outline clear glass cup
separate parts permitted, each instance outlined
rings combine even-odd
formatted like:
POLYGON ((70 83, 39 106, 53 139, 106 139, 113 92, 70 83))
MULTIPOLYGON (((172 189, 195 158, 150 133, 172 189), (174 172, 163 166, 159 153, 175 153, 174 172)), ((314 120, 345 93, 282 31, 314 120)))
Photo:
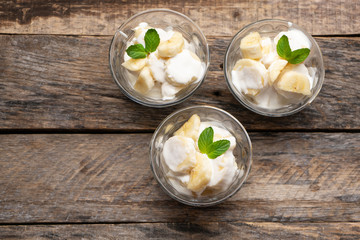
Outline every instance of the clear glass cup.
POLYGON ((278 117, 290 115, 302 110, 314 100, 320 91, 324 80, 325 72, 322 54, 318 45, 312 36, 303 29, 295 24, 284 20, 268 19, 261 20, 248 25, 241 29, 232 39, 226 51, 224 62, 224 74, 228 87, 234 96, 243 106, 256 113, 267 116, 274 117, 278 117), (315 76, 314 85, 311 90, 311 94, 308 96, 304 96, 299 102, 293 103, 277 108, 271 109, 258 106, 252 99, 248 97, 236 88, 233 83, 232 80, 231 72, 236 62, 242 58, 240 50, 240 42, 245 36, 252 32, 259 32, 262 37, 269 37, 272 39, 279 33, 283 31, 287 31, 290 29, 297 29, 303 32, 311 42, 312 45, 310 54, 304 62, 306 67, 312 67, 316 69, 315 76))
POLYGON ((191 19, 184 15, 175 11, 164 9, 153 9, 136 14, 123 23, 116 31, 111 43, 109 53, 109 61, 111 73, 115 82, 126 96, 132 100, 140 104, 151 107, 165 107, 177 104, 185 100, 195 92, 200 86, 204 80, 206 75, 210 60, 209 49, 206 38, 200 29, 191 19), (170 100, 154 99, 146 96, 136 91, 131 85, 128 79, 127 70, 121 65, 124 61, 124 54, 127 46, 127 42, 131 41, 136 31, 132 30, 142 22, 147 22, 151 27, 164 29, 168 27, 172 27, 176 31, 180 32, 187 41, 195 46, 195 52, 202 62, 205 63, 205 69, 200 80, 193 83, 183 89, 176 94, 175 98, 170 100))
POLYGON ((163 120, 154 133, 150 143, 150 165, 155 178, 166 193, 174 199, 182 203, 193 206, 208 206, 217 204, 227 199, 239 191, 239 190, 247 178, 252 164, 252 147, 250 139, 245 129, 239 121, 227 112, 221 109, 209 106, 200 105, 202 106, 193 106, 181 109, 171 114, 163 120), (161 156, 164 144, 174 133, 178 129, 194 114, 198 114, 202 122, 205 121, 210 121, 219 123, 222 127, 226 128, 236 139, 237 144, 233 152, 236 159, 237 164, 239 168, 243 169, 243 174, 239 174, 235 177, 233 182, 228 189, 213 196, 205 196, 197 197, 191 196, 181 193, 171 185, 166 176, 166 171, 162 163, 161 156))

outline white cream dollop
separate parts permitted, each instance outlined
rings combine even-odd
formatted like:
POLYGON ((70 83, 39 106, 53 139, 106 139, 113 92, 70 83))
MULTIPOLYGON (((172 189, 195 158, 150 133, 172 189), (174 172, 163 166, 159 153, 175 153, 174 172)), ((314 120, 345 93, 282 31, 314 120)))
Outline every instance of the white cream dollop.
POLYGON ((311 49, 311 43, 307 36, 301 31, 296 29, 291 29, 288 31, 284 32, 280 32, 274 39, 275 46, 276 46, 280 38, 284 35, 286 35, 288 38, 290 47, 292 51, 303 48, 307 48, 311 49))
POLYGON ((167 78, 171 83, 182 86, 183 85, 187 85, 192 82, 197 80, 200 76, 202 68, 201 61, 195 58, 189 50, 185 49, 180 53, 175 56, 169 59, 166 64, 166 72, 167 78))
POLYGON ((161 99, 166 100, 173 99, 177 93, 182 89, 179 87, 174 86, 167 82, 164 82, 161 87, 161 91, 163 98, 161 99))
POLYGON ((195 148, 194 141, 190 138, 185 137, 181 136, 173 136, 166 141, 163 148, 163 153, 164 160, 166 164, 170 169, 172 171, 176 173, 180 173, 189 170, 195 163, 195 148))
POLYGON ((252 90, 259 90, 268 84, 268 74, 266 69, 264 65, 260 62, 253 60, 245 60, 240 62, 239 66, 235 66, 234 70, 231 71, 232 77, 232 81, 234 85, 238 90, 247 94, 252 90))

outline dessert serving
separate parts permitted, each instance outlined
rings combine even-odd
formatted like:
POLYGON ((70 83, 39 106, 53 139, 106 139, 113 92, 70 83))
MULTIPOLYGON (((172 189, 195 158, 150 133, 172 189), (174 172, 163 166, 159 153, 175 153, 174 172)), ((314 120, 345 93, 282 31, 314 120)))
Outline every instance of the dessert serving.
POLYGON ((271 116, 281 116, 290 114, 300 110, 308 103, 312 101, 320 90, 323 81, 324 75, 323 63, 321 53, 316 43, 311 36, 307 34, 294 24, 279 20, 263 20, 248 26, 241 31, 235 36, 226 53, 225 74, 228 84, 234 95, 240 102, 250 109, 258 113, 271 116))
POLYGON ((116 31, 110 45, 109 56, 110 71, 115 82, 123 93, 132 100, 140 104, 151 107, 165 107, 177 104, 185 100, 195 92, 200 86, 204 80, 210 62, 209 49, 205 36, 196 24, 186 16, 180 13, 166 9, 151 9, 137 14, 131 17, 122 24, 116 31))
POLYGON ((239 121, 231 115, 225 111, 214 107, 201 105, 202 106, 193 106, 181 109, 169 115, 158 127, 154 133, 150 145, 150 164, 155 178, 166 193, 173 198, 182 203, 194 206, 208 206, 220 203, 235 194, 241 187, 245 181, 250 171, 252 160, 252 149, 250 139, 246 131, 239 121))
POLYGON ((135 34, 134 38, 128 43, 127 49, 124 55, 124 61, 121 65, 128 70, 128 79, 135 90, 151 98, 167 100, 173 99, 178 92, 189 85, 200 80, 204 73, 205 65, 195 53, 195 47, 185 39, 181 33, 173 30, 170 26, 166 30, 159 28, 154 28, 143 22, 138 25, 134 30, 135 34))
POLYGON ((224 191, 233 183, 234 179, 238 174, 243 175, 243 169, 239 169, 234 156, 233 151, 236 146, 236 140, 232 134, 224 128, 215 123, 207 122, 201 122, 200 117, 195 114, 165 142, 162 153, 162 163, 166 170, 166 176, 176 190, 182 193, 195 196, 216 194, 218 192, 224 191))
POLYGON ((259 105, 266 108, 277 108, 297 101, 303 97, 310 95, 314 79, 314 71, 312 67, 307 67, 302 63, 310 53, 311 43, 305 35, 299 30, 293 29, 286 32, 280 32, 273 40, 269 37, 263 37, 257 32, 251 32, 241 40, 240 49, 243 58, 237 61, 232 71, 232 80, 235 87, 240 91, 249 97, 253 98, 254 102, 259 105))

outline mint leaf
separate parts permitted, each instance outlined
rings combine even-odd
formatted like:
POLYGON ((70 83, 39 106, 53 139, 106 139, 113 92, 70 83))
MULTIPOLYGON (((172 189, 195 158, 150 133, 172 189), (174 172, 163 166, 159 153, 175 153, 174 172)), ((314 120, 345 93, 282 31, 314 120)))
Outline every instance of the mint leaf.
POLYGON ((137 44, 129 46, 126 50, 126 52, 131 58, 135 59, 139 59, 146 58, 148 54, 155 51, 160 43, 160 39, 159 35, 155 29, 149 29, 146 33, 144 37, 145 45, 145 49, 142 44, 137 44))
POLYGON ((291 53, 291 49, 289 44, 288 37, 285 35, 283 35, 279 40, 277 44, 277 52, 279 56, 287 60, 291 53))
POLYGON ((155 29, 149 29, 146 33, 144 38, 145 42, 145 50, 147 53, 154 52, 157 48, 160 42, 160 38, 159 35, 155 29))
POLYGON ((287 61, 290 62, 292 64, 298 64, 304 61, 308 56, 310 52, 310 49, 306 48, 301 48, 303 49, 294 50, 296 51, 291 52, 290 59, 287 61))
POLYGON ((146 53, 145 49, 142 44, 136 44, 129 46, 126 50, 126 52, 131 58, 136 59, 146 58, 147 57, 147 53, 146 53))
POLYGON ((207 127, 209 128, 204 129, 200 135, 198 141, 198 146, 201 153, 205 154, 208 152, 208 148, 213 142, 214 131, 213 131, 212 127, 207 127))
POLYGON ((294 51, 291 51, 288 38, 286 35, 283 35, 279 40, 277 44, 277 51, 278 55, 286 60, 290 63, 293 64, 298 64, 303 62, 308 56, 310 52, 310 49, 306 48, 298 49, 294 51))
POLYGON ((214 159, 226 152, 229 149, 230 145, 230 141, 228 140, 220 140, 213 143, 208 147, 208 150, 207 154, 210 159, 214 159))
POLYGON ((198 141, 198 146, 201 153, 206 154, 210 159, 214 159, 226 152, 229 149, 230 145, 230 141, 228 140, 221 140, 214 142, 213 143, 214 132, 212 127, 207 127, 209 128, 204 129, 200 135, 198 141))

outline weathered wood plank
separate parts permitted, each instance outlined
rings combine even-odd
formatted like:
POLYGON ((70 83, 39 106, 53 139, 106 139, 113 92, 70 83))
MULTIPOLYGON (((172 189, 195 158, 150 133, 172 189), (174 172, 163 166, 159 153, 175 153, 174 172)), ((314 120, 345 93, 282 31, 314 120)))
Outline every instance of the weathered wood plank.
POLYGON ((252 170, 247 182, 237 194, 220 205, 207 208, 188 207, 173 200, 164 193, 153 178, 149 165, 148 146, 152 134, 90 134, 0 135, 0 223, 73 222, 211 222, 233 221, 278 222, 335 222, 360 221, 360 139, 358 133, 265 133, 251 133, 254 154, 252 170))
POLYGON ((356 239, 360 238, 360 223, 268 223, 246 222, 239 222, 201 223, 198 222, 194 223, 157 223, 123 224, 59 225, 0 226, 0 238, 5 239, 105 239, 187 239, 266 239, 350 239, 356 239))
POLYGON ((28 1, 18 1, 6 0, 0 2, 0 33, 60 34, 95 35, 113 35, 116 28, 131 16, 138 12, 154 8, 167 8, 184 13, 197 23, 206 35, 230 36, 249 23, 262 19, 277 18, 289 20, 302 26, 311 33, 316 35, 325 34, 360 34, 359 1, 355 0, 286 1, 274 1, 261 0, 255 1, 219 0, 199 1, 195 0, 179 1, 162 1, 158 0, 136 1, 127 0, 118 2, 114 1, 93 0, 84 2, 79 0, 72 1, 62 0, 52 3, 46 0, 28 1))
POLYGON ((152 131, 171 112, 186 106, 197 104, 209 104, 225 109, 238 118, 248 130, 315 129, 360 129, 360 87, 359 83, 360 47, 360 38, 316 38, 323 52, 326 69, 326 77, 324 86, 318 97, 311 106, 299 113, 285 118, 271 118, 260 116, 245 109, 231 94, 226 85, 221 67, 224 54, 230 38, 209 38, 212 59, 208 76, 201 88, 186 102, 171 108, 161 109, 153 109, 142 106, 131 101, 124 96, 113 81, 108 66, 108 49, 111 37, 90 37, 1 35, 0 40, 0 88, 2 93, 0 97, 0 129, 94 129, 143 130, 152 131))

